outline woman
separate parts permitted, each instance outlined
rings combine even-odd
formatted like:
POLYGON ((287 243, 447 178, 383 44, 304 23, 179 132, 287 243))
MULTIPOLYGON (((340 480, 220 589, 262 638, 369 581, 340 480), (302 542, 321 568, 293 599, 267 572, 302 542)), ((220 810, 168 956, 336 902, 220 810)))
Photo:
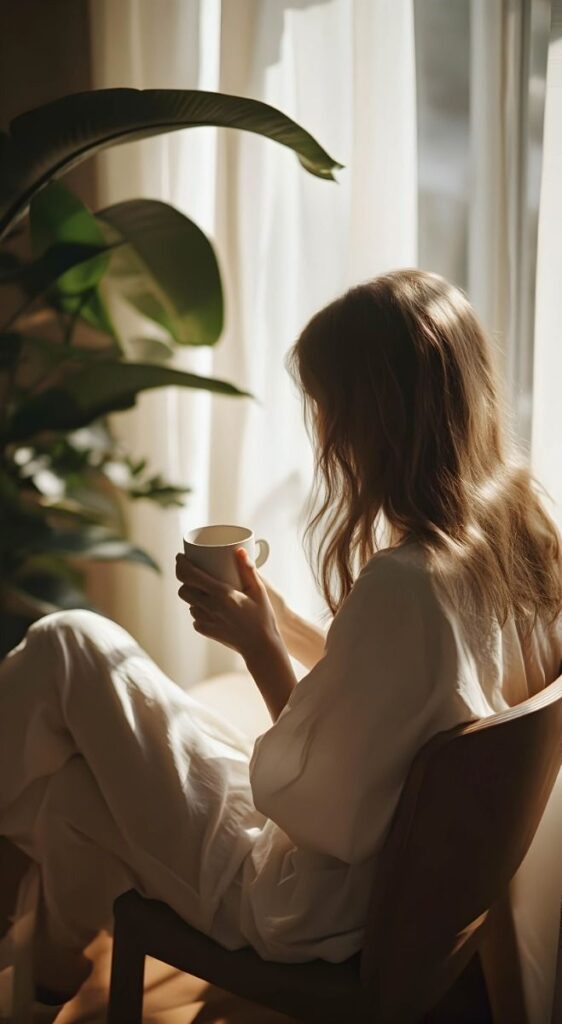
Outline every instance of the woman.
POLYGON ((360 949, 372 870, 414 754, 433 733, 516 704, 555 680, 562 657, 562 588, 559 537, 528 476, 503 434, 497 386, 488 344, 465 296, 436 275, 411 270, 392 273, 351 290, 312 318, 292 350, 291 367, 303 390, 323 489, 310 530, 321 528, 318 575, 334 618, 326 638, 289 610, 238 550, 243 592, 230 589, 177 556, 179 595, 188 604, 196 631, 240 651, 270 711, 273 724, 253 745, 226 720, 203 707, 170 682, 120 627, 88 612, 68 612, 41 619, 0 668, 0 830, 41 866, 41 900, 36 942, 36 980, 54 989, 72 990, 84 975, 83 948, 100 927, 110 927, 113 898, 132 886, 171 905, 184 918, 231 949, 250 944, 266 959, 297 962, 319 957, 338 962, 360 949), (297 685, 288 653, 301 660, 310 671, 297 685))

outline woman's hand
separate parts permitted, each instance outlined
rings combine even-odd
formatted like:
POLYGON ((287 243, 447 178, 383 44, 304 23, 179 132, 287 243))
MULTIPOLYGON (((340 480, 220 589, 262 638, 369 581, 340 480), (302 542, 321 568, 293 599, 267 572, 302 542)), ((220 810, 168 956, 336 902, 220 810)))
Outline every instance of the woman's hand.
POLYGON ((244 549, 239 547, 235 552, 243 590, 238 590, 199 569, 183 553, 176 556, 176 575, 181 584, 178 594, 188 605, 195 631, 238 651, 246 660, 253 657, 259 650, 270 643, 279 644, 280 636, 275 614, 264 584, 244 549))
POLYGON ((280 635, 275 615, 263 583, 243 548, 238 548, 235 552, 242 584, 242 592, 200 570, 184 554, 178 554, 176 560, 176 575, 182 584, 178 592, 180 597, 188 603, 196 631, 237 651, 241 654, 263 697, 274 722, 278 718, 297 682, 287 650, 280 635))

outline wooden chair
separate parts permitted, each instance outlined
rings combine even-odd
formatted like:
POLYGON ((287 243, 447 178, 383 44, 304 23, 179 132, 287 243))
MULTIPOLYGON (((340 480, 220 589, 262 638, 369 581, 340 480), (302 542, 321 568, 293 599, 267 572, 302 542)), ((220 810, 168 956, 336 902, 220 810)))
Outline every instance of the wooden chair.
POLYGON ((108 1024, 141 1024, 144 959, 147 954, 238 995, 302 1021, 329 1024, 369 1022, 376 1024, 409 1024, 440 1019, 431 1013, 479 954, 495 1024, 526 1024, 529 1017, 513 931, 508 891, 510 882, 529 849, 554 785, 562 761, 562 677, 534 697, 505 712, 435 735, 414 759, 375 872, 362 951, 339 965, 319 960, 295 965, 264 961, 250 947, 230 952, 186 923, 164 904, 143 898, 131 890, 115 901, 114 947, 108 1024))

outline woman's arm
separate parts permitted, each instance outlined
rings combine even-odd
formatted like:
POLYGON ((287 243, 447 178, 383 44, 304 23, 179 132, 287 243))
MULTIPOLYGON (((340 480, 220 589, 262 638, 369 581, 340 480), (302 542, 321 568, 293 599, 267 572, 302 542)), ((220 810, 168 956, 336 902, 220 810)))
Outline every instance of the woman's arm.
POLYGON ((253 677, 267 706, 273 722, 276 722, 296 684, 296 678, 287 652, 281 636, 268 639, 258 648, 245 657, 247 669, 253 677))
POLYGON ((323 656, 325 647, 325 634, 320 628, 304 619, 291 609, 287 609, 287 617, 280 628, 286 645, 291 655, 309 670, 313 668, 323 656))
POLYGON ((261 577, 271 604, 273 608, 281 636, 290 654, 309 670, 315 666, 324 654, 325 642, 325 634, 320 628, 304 619, 287 605, 281 593, 268 581, 261 577))
POLYGON ((458 691, 458 654, 451 625, 434 590, 430 572, 383 552, 374 557, 358 578, 335 618, 327 639, 326 652, 316 667, 299 681, 285 711, 267 732, 257 737, 249 767, 254 804, 264 816, 276 822, 295 845, 355 865, 372 857, 380 848, 414 754, 432 734, 473 717, 458 691))
POLYGON ((296 684, 296 677, 265 586, 254 565, 250 563, 245 549, 241 548, 235 552, 243 590, 238 590, 211 576, 192 564, 183 553, 176 556, 176 575, 183 585, 179 589, 179 596, 189 604, 195 630, 236 650, 241 654, 262 695, 274 722, 279 716, 296 684))

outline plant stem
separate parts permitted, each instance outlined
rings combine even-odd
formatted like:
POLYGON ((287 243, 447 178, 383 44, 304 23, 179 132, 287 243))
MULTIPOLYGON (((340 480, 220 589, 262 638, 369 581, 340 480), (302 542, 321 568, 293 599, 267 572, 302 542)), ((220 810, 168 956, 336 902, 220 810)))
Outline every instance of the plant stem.
POLYGON ((86 303, 92 296, 93 288, 82 294, 79 302, 74 312, 69 315, 63 338, 63 346, 71 346, 74 332, 78 319, 86 303))

